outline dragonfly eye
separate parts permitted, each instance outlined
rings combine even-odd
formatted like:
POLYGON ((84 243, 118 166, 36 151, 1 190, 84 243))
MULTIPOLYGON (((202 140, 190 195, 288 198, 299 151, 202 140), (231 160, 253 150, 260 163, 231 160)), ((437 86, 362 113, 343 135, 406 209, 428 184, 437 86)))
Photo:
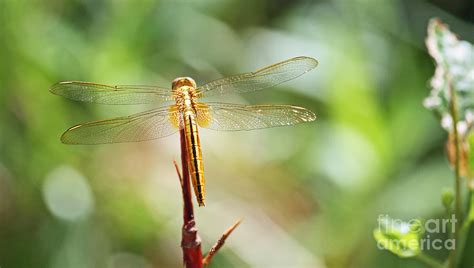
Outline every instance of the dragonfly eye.
POLYGON ((176 90, 181 87, 186 86, 190 87, 195 88, 197 87, 195 82, 192 78, 188 77, 179 77, 172 81, 172 89, 175 90, 176 90))

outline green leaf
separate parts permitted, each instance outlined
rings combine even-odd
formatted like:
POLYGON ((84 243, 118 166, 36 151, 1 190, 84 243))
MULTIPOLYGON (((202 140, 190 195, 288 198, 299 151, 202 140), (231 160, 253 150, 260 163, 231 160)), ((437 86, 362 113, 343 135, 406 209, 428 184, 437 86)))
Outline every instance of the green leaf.
POLYGON ((421 237, 424 231, 420 220, 409 221, 409 223, 398 220, 394 220, 386 217, 383 221, 379 221, 379 228, 375 229, 373 233, 379 247, 386 249, 398 256, 404 258, 414 257, 419 255, 421 251, 420 242, 421 237))

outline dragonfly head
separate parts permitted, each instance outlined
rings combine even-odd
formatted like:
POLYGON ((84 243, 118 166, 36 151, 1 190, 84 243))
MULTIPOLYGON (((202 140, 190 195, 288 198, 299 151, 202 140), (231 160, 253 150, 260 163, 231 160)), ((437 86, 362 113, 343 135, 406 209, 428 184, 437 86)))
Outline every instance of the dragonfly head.
POLYGON ((172 90, 175 91, 184 86, 191 87, 195 89, 197 87, 195 82, 192 78, 188 77, 179 77, 172 81, 172 90))

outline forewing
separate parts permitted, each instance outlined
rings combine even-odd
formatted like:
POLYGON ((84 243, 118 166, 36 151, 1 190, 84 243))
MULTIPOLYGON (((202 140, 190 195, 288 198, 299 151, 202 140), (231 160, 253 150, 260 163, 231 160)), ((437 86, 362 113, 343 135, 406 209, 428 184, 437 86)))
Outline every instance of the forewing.
POLYGON ((104 104, 141 104, 154 103, 174 100, 171 89, 153 86, 139 85, 106 85, 87 82, 74 81, 58 82, 49 89, 54 94, 62 96, 72 100, 104 104))
POLYGON ((220 103, 198 103, 196 111, 198 124, 202 127, 216 130, 231 131, 259 129, 283 126, 293 125, 301 123, 314 121, 317 117, 313 112, 305 108, 288 105, 247 105, 220 103))
POLYGON ((129 116, 115 118, 107 120, 91 122, 77 125, 64 132, 61 138, 62 142, 68 144, 101 144, 110 143, 133 142, 149 140, 155 139, 173 134, 178 130, 177 126, 179 125, 176 121, 179 116, 178 111, 173 107, 164 107, 144 112, 129 116))
POLYGON ((277 85, 296 78, 311 70, 317 66, 318 62, 316 59, 308 57, 297 57, 260 69, 254 72, 245 73, 216 80, 203 85, 198 88, 203 97, 222 94, 235 93, 241 93, 259 90, 277 85))

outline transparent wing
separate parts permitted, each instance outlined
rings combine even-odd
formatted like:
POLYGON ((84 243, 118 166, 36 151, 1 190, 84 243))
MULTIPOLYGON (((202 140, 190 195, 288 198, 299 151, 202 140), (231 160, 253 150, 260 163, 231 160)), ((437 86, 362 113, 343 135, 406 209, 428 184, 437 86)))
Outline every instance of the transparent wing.
POLYGON ((178 111, 173 107, 162 107, 156 109, 128 116, 106 120, 90 122, 73 126, 62 134, 61 141, 66 144, 100 144, 109 143, 132 142, 150 140, 170 135, 174 133, 178 130, 177 118, 179 118, 178 111))
POLYGON ((310 110, 300 107, 288 105, 247 105, 220 103, 199 103, 196 110, 197 120, 198 124, 202 127, 217 130, 231 131, 267 128, 282 126, 294 125, 299 123, 310 122, 316 120, 316 115, 310 110))
POLYGON ((296 78, 311 70, 317 66, 318 62, 316 59, 308 57, 297 57, 260 69, 254 72, 245 73, 216 80, 201 86, 198 89, 204 97, 207 96, 232 93, 241 93, 259 90, 277 85, 296 78))
POLYGON ((143 104, 174 100, 171 89, 153 86, 127 85, 106 85, 87 82, 73 81, 55 83, 49 90, 54 94, 62 96, 72 100, 105 104, 143 104))

